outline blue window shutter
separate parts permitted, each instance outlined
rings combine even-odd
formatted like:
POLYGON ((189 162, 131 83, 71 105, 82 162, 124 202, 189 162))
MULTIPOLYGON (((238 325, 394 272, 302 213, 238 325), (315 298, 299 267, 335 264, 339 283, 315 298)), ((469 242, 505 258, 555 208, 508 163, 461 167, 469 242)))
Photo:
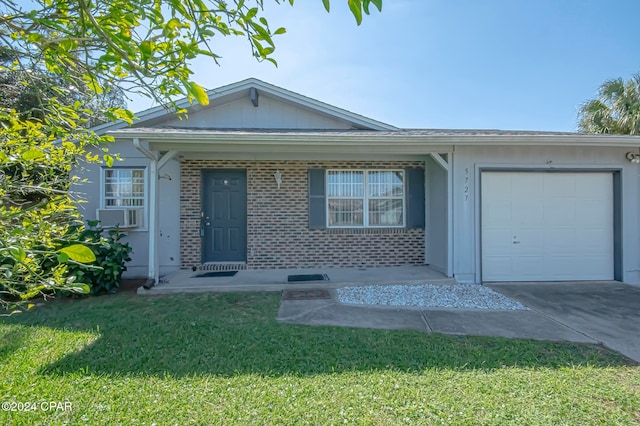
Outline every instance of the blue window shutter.
POLYGON ((422 168, 410 168, 406 170, 406 204, 407 212, 406 216, 407 220, 407 228, 425 228, 425 170, 422 168))
POLYGON ((325 169, 308 169, 308 183, 309 205, 309 229, 322 229, 326 228, 326 201, 325 178, 325 169))

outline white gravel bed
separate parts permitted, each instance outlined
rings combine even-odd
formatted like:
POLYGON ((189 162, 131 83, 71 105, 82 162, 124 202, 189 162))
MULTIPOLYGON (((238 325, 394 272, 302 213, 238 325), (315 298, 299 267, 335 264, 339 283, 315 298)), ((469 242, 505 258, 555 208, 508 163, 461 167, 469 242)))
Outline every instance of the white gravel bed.
POLYGON ((526 306, 486 287, 479 285, 434 285, 427 284, 423 285, 376 285, 338 288, 337 293, 339 302, 347 304, 395 306, 404 306, 438 308, 454 308, 500 310, 529 310, 526 306))

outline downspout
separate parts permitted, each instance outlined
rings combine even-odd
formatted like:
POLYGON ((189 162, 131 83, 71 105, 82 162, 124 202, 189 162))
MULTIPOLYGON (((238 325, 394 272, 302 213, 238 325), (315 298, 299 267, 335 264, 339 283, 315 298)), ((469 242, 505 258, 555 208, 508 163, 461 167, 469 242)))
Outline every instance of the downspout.
POLYGON ((147 282, 144 286, 147 290, 159 282, 159 255, 157 250, 158 232, 158 209, 159 205, 158 200, 158 154, 150 150, 142 145, 139 138, 134 138, 133 143, 136 149, 146 156, 150 160, 149 179, 149 220, 148 233, 149 237, 148 246, 149 259, 148 260, 148 275, 147 282))

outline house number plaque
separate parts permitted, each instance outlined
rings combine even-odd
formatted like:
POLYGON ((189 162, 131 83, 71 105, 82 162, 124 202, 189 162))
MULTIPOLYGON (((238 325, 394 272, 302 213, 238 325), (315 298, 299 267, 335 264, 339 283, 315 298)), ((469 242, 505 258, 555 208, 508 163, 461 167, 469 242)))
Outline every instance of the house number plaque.
POLYGON ((469 172, 469 168, 465 168, 464 187, 464 201, 467 202, 469 198, 470 192, 469 182, 470 178, 469 177, 470 173, 469 172))

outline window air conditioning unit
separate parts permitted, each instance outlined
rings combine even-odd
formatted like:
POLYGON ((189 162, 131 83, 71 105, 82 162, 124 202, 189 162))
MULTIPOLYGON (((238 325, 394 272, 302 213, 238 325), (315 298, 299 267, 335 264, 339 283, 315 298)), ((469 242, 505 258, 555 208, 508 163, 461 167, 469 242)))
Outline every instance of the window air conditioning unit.
POLYGON ((144 209, 97 209, 97 218, 100 222, 100 226, 104 228, 112 228, 117 226, 121 228, 134 228, 142 226, 143 213, 144 209))

